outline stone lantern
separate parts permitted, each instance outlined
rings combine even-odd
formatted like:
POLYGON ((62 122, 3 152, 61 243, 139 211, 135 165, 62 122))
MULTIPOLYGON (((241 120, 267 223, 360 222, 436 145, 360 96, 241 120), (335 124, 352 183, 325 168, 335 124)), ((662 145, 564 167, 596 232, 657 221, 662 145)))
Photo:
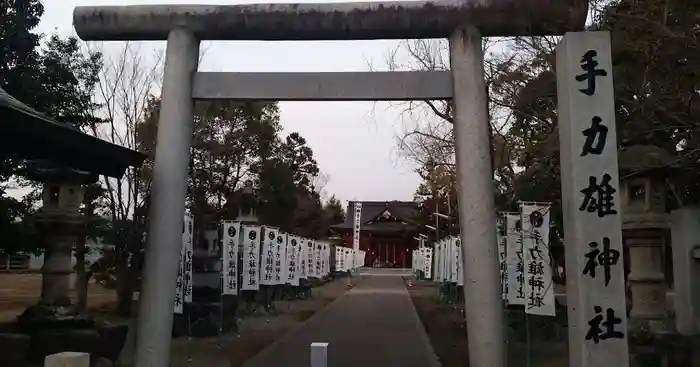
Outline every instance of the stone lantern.
POLYGON ((635 328, 642 325, 646 325, 653 330, 663 329, 666 316, 666 299, 667 285, 664 272, 664 254, 669 226, 669 217, 666 211, 666 178, 677 168, 672 165, 672 157, 662 148, 652 145, 635 145, 621 149, 619 154, 620 180, 620 193, 622 213, 622 226, 624 243, 628 253, 625 258, 629 261, 628 276, 631 298, 630 327, 635 328))
POLYGON ((95 174, 64 168, 53 167, 42 162, 32 162, 31 173, 28 177, 43 183, 42 206, 34 217, 35 224, 44 246, 44 263, 42 267, 42 286, 40 299, 38 305, 30 307, 17 320, 26 326, 33 325, 35 321, 43 324, 54 321, 67 321, 78 316, 71 304, 69 293, 71 287, 72 261, 72 250, 78 236, 85 235, 86 220, 79 210, 83 201, 84 185, 96 182, 98 178, 95 174))

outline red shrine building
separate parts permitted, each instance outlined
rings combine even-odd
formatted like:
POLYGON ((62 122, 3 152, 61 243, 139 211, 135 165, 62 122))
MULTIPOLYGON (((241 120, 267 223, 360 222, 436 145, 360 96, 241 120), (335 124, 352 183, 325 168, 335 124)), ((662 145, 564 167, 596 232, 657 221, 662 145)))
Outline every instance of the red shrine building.
MULTIPOLYGON (((410 268, 412 263, 412 251, 418 247, 418 242, 415 238, 418 232, 418 226, 414 220, 419 215, 419 206, 416 202, 394 201, 361 201, 360 240, 360 250, 366 251, 365 262, 364 266, 373 267, 385 267, 410 268)), ((345 222, 331 226, 331 233, 341 237, 343 241, 343 246, 352 247, 353 243, 353 233, 355 213, 355 202, 348 203, 345 222)))

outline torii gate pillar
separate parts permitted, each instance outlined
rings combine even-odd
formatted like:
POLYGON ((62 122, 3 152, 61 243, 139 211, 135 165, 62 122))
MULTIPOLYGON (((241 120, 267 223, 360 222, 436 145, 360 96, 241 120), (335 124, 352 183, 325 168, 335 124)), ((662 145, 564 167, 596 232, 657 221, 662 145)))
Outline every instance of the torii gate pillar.
POLYGON ((464 247, 465 299, 471 366, 504 367, 504 327, 502 319, 496 237, 493 174, 491 165, 486 92, 483 77, 481 37, 558 35, 583 28, 587 13, 587 0, 441 0, 356 3, 216 5, 173 5, 77 7, 74 12, 74 24, 77 34, 84 40, 167 40, 164 81, 157 139, 148 240, 137 340, 136 365, 140 367, 168 367, 181 225, 185 204, 187 169, 191 139, 193 99, 286 100, 419 100, 453 99, 457 165, 460 193, 460 226, 464 247), (199 40, 358 40, 411 38, 449 38, 452 72, 351 73, 302 73, 230 73, 196 73, 199 40))

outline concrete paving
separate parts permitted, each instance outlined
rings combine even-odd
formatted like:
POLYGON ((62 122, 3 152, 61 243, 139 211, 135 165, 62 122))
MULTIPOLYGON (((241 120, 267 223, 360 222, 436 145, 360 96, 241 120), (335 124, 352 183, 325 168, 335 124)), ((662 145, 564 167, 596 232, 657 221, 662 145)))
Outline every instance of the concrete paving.
POLYGON ((395 276, 387 276, 386 272, 378 272, 376 277, 371 274, 375 271, 363 271, 362 281, 344 296, 338 299, 309 319, 306 324, 291 332, 247 362, 243 367, 310 367, 310 343, 315 342, 329 342, 327 367, 436 367, 440 366, 401 277, 401 272, 397 272, 395 276))

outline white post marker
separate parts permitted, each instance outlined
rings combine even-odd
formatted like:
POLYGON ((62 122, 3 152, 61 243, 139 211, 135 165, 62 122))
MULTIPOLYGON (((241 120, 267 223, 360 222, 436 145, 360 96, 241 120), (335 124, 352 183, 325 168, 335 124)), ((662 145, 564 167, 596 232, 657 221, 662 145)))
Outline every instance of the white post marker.
POLYGON ((624 367, 629 366, 621 225, 614 96, 609 32, 568 32, 557 47, 557 82, 563 213, 567 247, 566 258, 569 331, 569 367, 609 366, 624 367))
POLYGON ((327 367, 327 350, 329 343, 315 342, 310 344, 310 367, 327 367))

